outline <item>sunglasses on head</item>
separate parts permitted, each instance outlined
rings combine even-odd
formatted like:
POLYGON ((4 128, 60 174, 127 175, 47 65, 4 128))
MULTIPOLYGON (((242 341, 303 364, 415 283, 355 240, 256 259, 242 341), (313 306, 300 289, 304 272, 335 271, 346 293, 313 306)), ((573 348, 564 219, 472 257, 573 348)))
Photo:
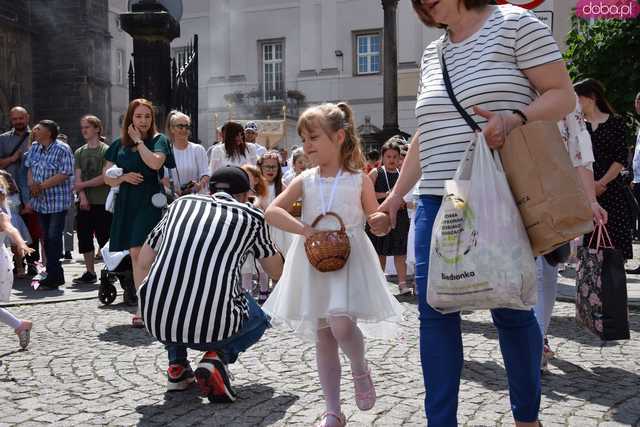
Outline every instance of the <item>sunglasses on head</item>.
POLYGON ((184 130, 189 130, 191 129, 191 125, 187 124, 175 124, 177 125, 173 125, 173 127, 184 130))

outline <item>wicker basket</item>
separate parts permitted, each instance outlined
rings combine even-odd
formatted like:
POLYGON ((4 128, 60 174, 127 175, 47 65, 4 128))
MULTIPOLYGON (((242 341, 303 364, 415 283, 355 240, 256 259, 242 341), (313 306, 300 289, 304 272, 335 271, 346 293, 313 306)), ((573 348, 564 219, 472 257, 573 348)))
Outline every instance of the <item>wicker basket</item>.
POLYGON ((336 271, 344 267, 350 254, 350 244, 349 239, 346 233, 344 224, 340 216, 333 212, 327 212, 326 214, 318 216, 312 224, 312 228, 316 226, 320 220, 326 216, 332 216, 338 219, 340 226, 340 230, 324 231, 317 232, 310 236, 305 242, 305 250, 310 263, 320 272, 327 272, 336 271))
POLYGON ((301 201, 297 201, 292 204, 292 205, 289 211, 291 215, 299 219, 302 215, 302 203, 301 201))

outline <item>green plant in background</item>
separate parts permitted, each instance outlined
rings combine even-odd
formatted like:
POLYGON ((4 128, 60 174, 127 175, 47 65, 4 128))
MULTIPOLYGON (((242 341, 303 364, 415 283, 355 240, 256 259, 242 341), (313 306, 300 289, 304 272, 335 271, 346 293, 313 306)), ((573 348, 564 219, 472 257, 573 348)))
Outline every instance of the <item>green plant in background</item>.
POLYGON ((567 42, 567 49, 564 55, 571 77, 574 82, 590 77, 600 80, 605 86, 608 99, 618 113, 624 116, 628 127, 628 135, 627 144, 632 146, 635 140, 634 136, 638 123, 633 104, 635 96, 640 90, 640 19, 621 20, 615 19, 601 19, 591 22, 583 20, 574 16, 572 20, 572 28, 568 35, 567 42))

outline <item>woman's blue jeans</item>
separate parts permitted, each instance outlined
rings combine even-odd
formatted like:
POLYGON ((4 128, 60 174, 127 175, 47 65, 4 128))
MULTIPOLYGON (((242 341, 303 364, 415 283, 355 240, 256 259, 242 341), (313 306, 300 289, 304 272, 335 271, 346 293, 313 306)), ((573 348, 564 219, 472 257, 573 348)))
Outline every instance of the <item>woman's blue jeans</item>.
MULTIPOLYGON (((416 281, 418 293, 420 328, 420 351, 426 395, 425 400, 426 416, 430 427, 454 427, 458 425, 457 420, 458 393, 463 363, 463 350, 460 313, 441 314, 426 303, 426 295, 430 247, 433 226, 442 198, 437 196, 421 196, 415 216, 415 237, 416 281)), ((523 422, 537 421, 541 395, 540 376, 540 365, 542 349, 542 340, 540 330, 532 310, 495 309, 491 311, 494 325, 497 327, 500 346, 507 374, 512 412, 515 420, 523 422)))

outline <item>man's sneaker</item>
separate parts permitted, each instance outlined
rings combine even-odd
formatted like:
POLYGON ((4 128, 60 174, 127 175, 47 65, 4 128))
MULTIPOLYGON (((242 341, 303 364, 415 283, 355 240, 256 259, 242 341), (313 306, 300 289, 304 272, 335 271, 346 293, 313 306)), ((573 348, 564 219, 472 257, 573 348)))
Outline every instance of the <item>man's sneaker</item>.
POLYGON ((167 391, 171 392, 174 391, 182 391, 187 389, 194 381, 194 374, 190 366, 191 365, 184 366, 180 364, 170 364, 167 370, 167 375, 168 379, 167 384, 167 391))
POLYGON ((212 403, 230 403, 235 401, 237 397, 231 386, 228 372, 225 364, 219 357, 216 352, 206 352, 195 371, 196 380, 202 396, 207 396, 212 403))
POLYGON ((94 273, 86 271, 81 276, 74 278, 72 282, 75 284, 93 284, 97 282, 97 277, 96 273, 94 273))
POLYGON ((50 290, 57 289, 61 286, 65 284, 65 282, 64 278, 56 280, 56 279, 48 277, 45 277, 45 278, 39 281, 39 289, 46 289, 50 290))

